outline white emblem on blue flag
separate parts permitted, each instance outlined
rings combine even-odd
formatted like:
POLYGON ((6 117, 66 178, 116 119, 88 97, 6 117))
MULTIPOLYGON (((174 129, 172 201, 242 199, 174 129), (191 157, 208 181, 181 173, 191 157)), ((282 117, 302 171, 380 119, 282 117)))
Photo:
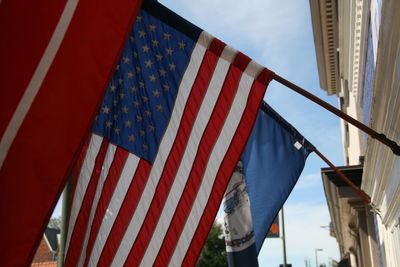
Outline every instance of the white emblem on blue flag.
POLYGON ((241 251, 251 246, 255 241, 250 206, 250 202, 243 174, 242 163, 239 162, 227 188, 224 198, 224 225, 225 229, 224 232, 227 252, 236 252, 241 251))

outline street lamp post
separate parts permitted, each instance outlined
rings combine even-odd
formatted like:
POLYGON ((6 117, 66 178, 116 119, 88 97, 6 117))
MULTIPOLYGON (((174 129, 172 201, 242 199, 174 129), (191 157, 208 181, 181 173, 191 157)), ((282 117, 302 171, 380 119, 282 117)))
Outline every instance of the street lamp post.
POLYGON ((317 257, 318 253, 317 255, 318 251, 323 251, 323 249, 315 249, 315 253, 316 267, 318 267, 318 255, 317 257))
POLYGON ((285 231, 284 214, 284 210, 283 205, 281 209, 282 225, 282 233, 283 249, 283 267, 287 267, 287 263, 286 248, 285 231))

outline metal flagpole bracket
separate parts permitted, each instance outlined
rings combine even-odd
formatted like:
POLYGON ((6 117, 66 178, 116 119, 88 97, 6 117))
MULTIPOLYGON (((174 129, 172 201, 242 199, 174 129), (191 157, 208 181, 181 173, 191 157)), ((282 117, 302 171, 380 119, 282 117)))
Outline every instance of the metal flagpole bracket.
POLYGON ((376 214, 381 217, 381 212, 379 208, 372 202, 369 203, 369 204, 371 208, 371 212, 375 213, 376 214))
POLYGON ((390 147, 392 151, 395 155, 400 156, 400 146, 394 141, 386 137, 387 136, 381 133, 377 133, 377 135, 375 136, 371 136, 375 139, 380 140, 384 140, 386 145, 387 144, 390 147))

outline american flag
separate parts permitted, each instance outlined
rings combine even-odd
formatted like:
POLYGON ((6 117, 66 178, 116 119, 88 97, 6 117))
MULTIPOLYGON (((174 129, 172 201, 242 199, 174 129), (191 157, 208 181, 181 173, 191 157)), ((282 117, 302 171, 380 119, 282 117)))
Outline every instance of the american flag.
POLYGON ((156 2, 146 1, 142 8, 126 44, 93 125, 92 132, 77 167, 66 248, 65 266, 194 266, 218 209, 226 187, 250 133, 267 86, 271 78, 271 72, 202 30, 184 20, 156 2))
POLYGON ((101 101, 126 38, 131 29, 132 24, 141 5, 141 0, 120 0, 117 5, 114 0, 34 0, 0 1, 0 172, 0 209, 1 219, 0 266, 29 266, 41 241, 48 222, 74 165, 84 138, 93 122, 93 118, 101 101))

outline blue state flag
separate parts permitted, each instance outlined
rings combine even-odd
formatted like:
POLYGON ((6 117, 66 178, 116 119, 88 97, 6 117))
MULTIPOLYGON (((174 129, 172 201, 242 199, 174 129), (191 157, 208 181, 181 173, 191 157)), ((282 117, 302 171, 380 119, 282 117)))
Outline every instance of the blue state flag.
POLYGON ((225 235, 229 266, 258 266, 257 256, 268 233, 270 227, 283 204, 285 202, 297 181, 303 169, 307 157, 314 149, 313 145, 308 142, 295 128, 286 121, 267 104, 263 102, 250 137, 226 191, 224 200, 225 222, 225 235))

